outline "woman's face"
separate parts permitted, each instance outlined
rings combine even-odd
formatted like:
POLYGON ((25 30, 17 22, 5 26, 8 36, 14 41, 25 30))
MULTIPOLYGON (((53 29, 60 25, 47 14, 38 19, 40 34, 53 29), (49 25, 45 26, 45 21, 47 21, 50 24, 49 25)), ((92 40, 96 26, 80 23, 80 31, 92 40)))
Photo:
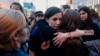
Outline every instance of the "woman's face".
POLYGON ((11 9, 18 10, 20 10, 20 7, 18 5, 14 5, 14 3, 11 7, 11 9))
POLYGON ((82 19, 83 21, 87 19, 88 17, 88 13, 82 10, 79 12, 79 13, 81 17, 81 21, 82 19))
POLYGON ((19 34, 19 42, 23 43, 24 42, 28 40, 29 40, 29 34, 30 36, 29 31, 27 28, 25 28, 22 30, 21 31, 19 34))
POLYGON ((55 29, 56 29, 60 26, 62 17, 62 13, 60 12, 58 13, 57 13, 52 16, 48 19, 46 20, 49 25, 50 26, 55 29))

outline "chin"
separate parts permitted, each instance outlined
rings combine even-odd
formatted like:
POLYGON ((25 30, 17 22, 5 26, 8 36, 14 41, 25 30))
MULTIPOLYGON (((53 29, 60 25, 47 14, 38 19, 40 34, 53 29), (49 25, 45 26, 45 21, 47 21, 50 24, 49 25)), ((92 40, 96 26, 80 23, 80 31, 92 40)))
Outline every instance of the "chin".
POLYGON ((54 29, 58 29, 56 26, 54 29))

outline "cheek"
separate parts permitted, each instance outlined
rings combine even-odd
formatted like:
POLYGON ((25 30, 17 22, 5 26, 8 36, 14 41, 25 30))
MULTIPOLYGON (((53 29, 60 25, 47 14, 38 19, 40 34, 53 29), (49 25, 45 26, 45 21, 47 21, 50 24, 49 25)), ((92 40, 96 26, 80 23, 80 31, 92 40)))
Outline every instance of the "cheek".
POLYGON ((88 15, 86 13, 85 18, 88 18, 88 15))
POLYGON ((55 24, 55 22, 51 20, 48 22, 49 26, 53 27, 55 24))
POLYGON ((15 7, 12 7, 12 9, 15 9, 15 7))
POLYGON ((84 14, 83 19, 87 19, 87 15, 85 15, 84 14))
POLYGON ((26 37, 24 36, 20 36, 19 40, 22 44, 23 43, 26 41, 26 37))
POLYGON ((81 15, 81 18, 84 19, 86 18, 86 15, 81 15))
POLYGON ((27 41, 29 38, 27 33, 23 34, 22 34, 19 39, 20 39, 20 43, 21 41, 22 43, 27 41))

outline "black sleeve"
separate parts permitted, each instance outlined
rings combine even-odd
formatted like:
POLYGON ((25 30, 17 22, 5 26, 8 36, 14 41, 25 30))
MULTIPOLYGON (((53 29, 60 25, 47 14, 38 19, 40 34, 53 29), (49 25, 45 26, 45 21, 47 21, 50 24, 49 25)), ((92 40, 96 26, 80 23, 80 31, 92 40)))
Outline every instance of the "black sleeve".
POLYGON ((92 27, 93 31, 94 29, 94 35, 88 35, 82 36, 83 41, 88 41, 93 40, 100 39, 100 32, 99 27, 95 24, 93 22, 92 27))
POLYGON ((38 51, 40 47, 39 46, 39 39, 36 38, 36 36, 31 35, 29 41, 29 48, 28 46, 29 50, 35 51, 38 51))
POLYGON ((43 39, 48 40, 49 40, 53 38, 54 37, 53 33, 56 31, 51 27, 49 26, 45 20, 39 20, 37 23, 38 26, 42 32, 44 37, 47 37, 43 39))
POLYGON ((29 45, 28 49, 34 51, 35 51, 35 52, 40 50, 40 41, 39 37, 40 37, 38 29, 34 29, 33 32, 35 33, 31 33, 29 40, 29 42, 28 47, 29 45))
POLYGON ((99 27, 95 24, 93 25, 94 33, 94 39, 100 39, 100 31, 99 27))

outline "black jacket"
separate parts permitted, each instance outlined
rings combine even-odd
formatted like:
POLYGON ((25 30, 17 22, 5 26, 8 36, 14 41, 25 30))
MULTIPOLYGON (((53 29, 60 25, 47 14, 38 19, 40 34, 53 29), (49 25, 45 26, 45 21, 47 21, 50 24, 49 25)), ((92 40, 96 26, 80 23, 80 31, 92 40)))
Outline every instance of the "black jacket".
POLYGON ((98 26, 94 23, 92 23, 83 21, 82 20, 81 25, 79 29, 84 30, 88 30, 92 29, 94 31, 94 35, 82 36, 83 41, 88 41, 98 39, 100 39, 100 31, 98 26))

